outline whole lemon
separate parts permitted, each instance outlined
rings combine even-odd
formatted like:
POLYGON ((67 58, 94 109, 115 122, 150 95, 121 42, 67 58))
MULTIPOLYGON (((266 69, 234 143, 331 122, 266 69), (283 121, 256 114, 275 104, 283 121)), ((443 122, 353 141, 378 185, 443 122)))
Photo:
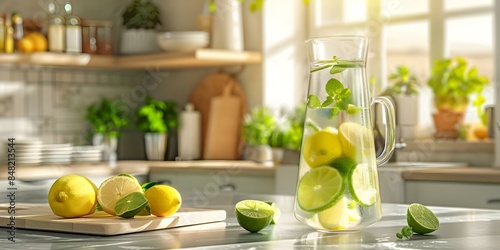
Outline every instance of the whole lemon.
POLYGON ((30 33, 27 37, 29 39, 33 42, 34 47, 34 51, 42 52, 47 50, 48 44, 48 42, 45 36, 42 34, 38 32, 32 32, 34 33, 30 33))
POLYGON ((66 218, 72 218, 87 215, 95 212, 97 201, 97 187, 92 181, 85 177, 78 175, 70 174, 72 175, 66 175, 59 178, 54 182, 49 191, 48 196, 48 202, 53 213, 56 215, 66 218))
POLYGON ((166 217, 171 215, 178 211, 181 205, 182 201, 180 193, 174 188, 170 186, 166 185, 155 185, 147 190, 145 193, 145 196, 147 199, 151 209, 151 213, 159 217, 166 217))
POLYGON ((31 39, 27 38, 24 38, 19 41, 17 47, 18 45, 18 50, 23 53, 30 53, 35 51, 35 45, 33 41, 31 39))
POLYGON ((338 133, 334 128, 327 127, 323 130, 318 131, 305 138, 303 145, 303 157, 310 167, 312 168, 329 164, 331 162, 335 159, 341 156, 342 153, 341 144, 338 133))

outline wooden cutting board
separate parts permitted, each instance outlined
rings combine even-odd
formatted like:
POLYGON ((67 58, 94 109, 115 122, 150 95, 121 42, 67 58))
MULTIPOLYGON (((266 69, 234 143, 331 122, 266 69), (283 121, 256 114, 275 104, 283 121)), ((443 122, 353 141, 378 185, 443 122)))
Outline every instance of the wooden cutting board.
POLYGON ((203 159, 208 160, 235 160, 239 158, 238 151, 238 146, 240 135, 241 118, 240 111, 241 102, 240 98, 231 94, 234 84, 233 82, 230 82, 225 85, 222 95, 212 98, 211 102, 207 127, 207 132, 205 141, 203 159))
MULTIPOLYGON (((246 97, 242 87, 235 79, 235 78, 228 74, 223 72, 219 72, 207 76, 202 79, 197 86, 193 90, 189 102, 193 103, 195 109, 199 111, 201 115, 201 155, 204 155, 204 147, 207 134, 208 121, 209 119, 212 99, 221 96, 226 85, 233 83, 233 87, 231 91, 231 96, 236 97, 240 99, 240 130, 244 116, 247 112, 248 107, 246 97)), ((243 140, 241 136, 238 137, 238 156, 240 153, 243 140)), ((241 134, 241 130, 238 133, 239 136, 241 134)))
MULTIPOLYGON (((57 216, 52 213, 48 205, 26 206, 21 206, 17 203, 15 212, 16 218, 16 228, 50 231, 54 231, 98 235, 116 235, 141 232, 186 226, 223 221, 227 218, 225 210, 215 210, 191 208, 181 208, 178 212, 171 216, 167 217, 145 216, 138 216, 132 219, 126 219, 115 216, 111 216, 103 212, 99 212, 85 217, 68 219, 57 216)), ((0 207, 0 227, 7 227, 10 222, 10 214, 8 214, 7 206, 4 205, 0 207)))

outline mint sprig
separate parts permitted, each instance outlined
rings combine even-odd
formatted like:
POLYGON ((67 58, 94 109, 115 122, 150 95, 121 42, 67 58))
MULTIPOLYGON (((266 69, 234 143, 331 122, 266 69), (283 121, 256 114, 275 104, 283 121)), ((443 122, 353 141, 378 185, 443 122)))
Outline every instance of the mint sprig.
POLYGON ((401 230, 401 232, 400 233, 396 233, 396 237, 400 239, 404 239, 402 238, 404 237, 409 239, 413 234, 413 231, 411 227, 407 226, 404 226, 401 230))
MULTIPOLYGON (((326 93, 328 95, 324 101, 321 101, 316 95, 312 94, 308 96, 308 101, 307 106, 312 109, 322 107, 327 107, 331 106, 330 118, 337 116, 341 111, 345 111, 349 114, 355 114, 359 112, 360 108, 352 104, 352 97, 350 88, 346 88, 338 79, 332 78, 328 80, 325 86, 326 93)), ((318 62, 320 63, 324 63, 327 65, 311 70, 311 73, 321 70, 330 68, 329 73, 333 75, 343 72, 345 69, 350 68, 358 67, 357 62, 339 60, 335 55, 332 60, 327 60, 318 62)))

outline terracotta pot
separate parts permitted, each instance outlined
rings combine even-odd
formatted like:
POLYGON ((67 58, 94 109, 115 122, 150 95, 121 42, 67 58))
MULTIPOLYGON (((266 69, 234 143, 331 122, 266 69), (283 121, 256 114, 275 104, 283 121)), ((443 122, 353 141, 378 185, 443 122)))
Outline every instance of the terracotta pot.
POLYGON ((463 112, 459 112, 448 110, 441 110, 438 112, 433 114, 434 124, 435 124, 436 132, 434 136, 437 139, 457 139, 459 135, 458 126, 462 121, 464 114, 463 112))

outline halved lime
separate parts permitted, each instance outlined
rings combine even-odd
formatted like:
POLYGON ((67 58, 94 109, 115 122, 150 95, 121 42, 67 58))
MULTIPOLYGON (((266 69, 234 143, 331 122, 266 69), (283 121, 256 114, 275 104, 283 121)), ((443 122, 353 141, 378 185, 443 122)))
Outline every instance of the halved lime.
POLYGON ((408 226, 412 227, 413 232, 420 234, 424 234, 433 232, 439 228, 439 221, 435 214, 429 209, 423 205, 416 203, 412 203, 414 204, 410 204, 407 210, 407 218, 408 226))
POLYGON ((349 223, 348 218, 348 209, 347 204, 346 197, 344 197, 339 200, 331 207, 319 213, 318 214, 318 220, 322 226, 326 229, 331 230, 344 230, 349 223))
POLYGON ((244 200, 239 202, 235 206, 235 214, 238 222, 242 227, 248 231, 252 232, 257 232, 263 229, 268 226, 271 222, 273 218, 274 212, 272 206, 262 201, 252 200, 244 200))
POLYGON ((117 215, 124 218, 132 218, 136 215, 140 213, 146 207, 148 203, 148 201, 142 192, 133 192, 119 199, 116 204, 114 209, 115 209, 116 216, 117 215))
POLYGON ((279 220, 281 216, 281 212, 279 208, 276 203, 272 202, 265 202, 270 205, 271 205, 272 209, 273 207, 274 214, 272 219, 271 224, 276 224, 279 220))
POLYGON ((320 212, 331 207, 343 196, 344 188, 344 180, 338 170, 329 166, 320 166, 322 167, 313 168, 303 176, 299 182, 297 192, 297 201, 301 209, 308 212, 320 212))
POLYGON ((139 212, 136 216, 147 216, 151 215, 151 209, 149 205, 149 202, 144 208, 144 209, 139 212))
POLYGON ((336 159, 331 163, 329 165, 333 167, 339 171, 343 176, 346 176, 357 164, 355 161, 348 157, 343 156, 336 159))
POLYGON ((349 190, 353 198, 359 205, 364 206, 370 206, 377 201, 377 190, 375 186, 373 173, 368 164, 365 163, 357 165, 349 174, 348 179, 348 184, 349 190))
POLYGON ((359 160, 359 158, 363 158, 369 156, 372 152, 374 147, 373 143, 373 133, 366 127, 358 123, 352 122, 344 122, 339 127, 339 137, 342 147, 342 151, 343 155, 348 157, 354 160, 359 160))

